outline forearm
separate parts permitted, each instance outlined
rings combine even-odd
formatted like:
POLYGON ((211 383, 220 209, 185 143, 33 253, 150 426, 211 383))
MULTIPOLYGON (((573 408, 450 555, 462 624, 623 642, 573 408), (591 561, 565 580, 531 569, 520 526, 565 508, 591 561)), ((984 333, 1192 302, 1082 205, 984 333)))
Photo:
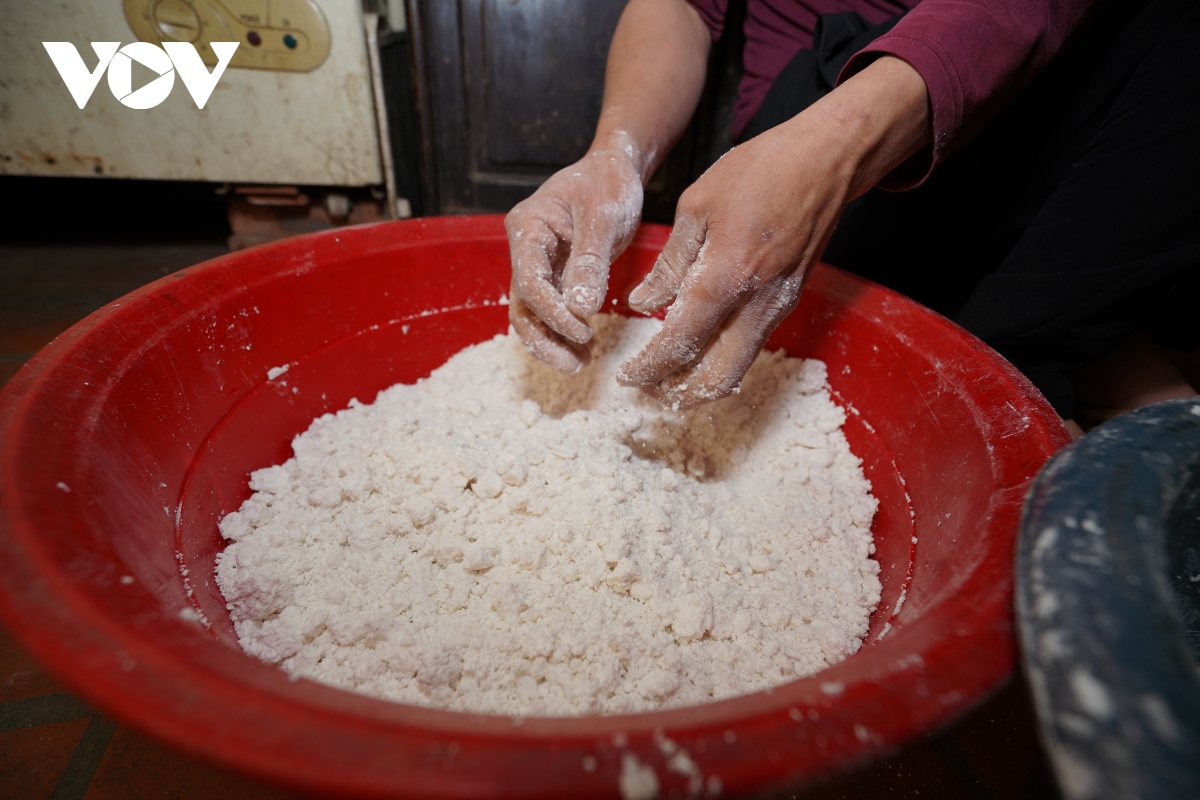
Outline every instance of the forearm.
POLYGON ((929 96, 923 80, 916 70, 901 59, 885 56, 872 63, 810 108, 781 126, 791 142, 798 164, 815 159, 832 159, 837 169, 843 170, 848 190, 847 201, 867 192, 892 170, 932 141, 933 131, 929 96))
POLYGON ((971 0, 922 0, 890 31, 850 58, 838 80, 845 82, 882 54, 897 56, 913 66, 927 83, 931 101, 935 142, 926 159, 907 165, 902 174, 889 176, 886 188, 900 190, 912 188, 923 182, 946 156, 980 132, 1038 76, 1063 48, 1094 6, 1103 5, 1095 0, 971 0))
POLYGON ((591 150, 622 149, 634 159, 644 184, 685 129, 698 103, 703 88, 711 40, 708 30, 695 10, 684 0, 631 0, 621 16, 608 55, 603 108, 591 150))

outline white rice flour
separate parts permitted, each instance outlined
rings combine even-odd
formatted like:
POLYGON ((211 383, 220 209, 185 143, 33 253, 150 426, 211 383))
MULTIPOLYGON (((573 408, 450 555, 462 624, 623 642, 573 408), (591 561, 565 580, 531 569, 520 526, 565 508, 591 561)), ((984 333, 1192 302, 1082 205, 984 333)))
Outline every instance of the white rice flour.
POLYGON ((618 364, 651 336, 660 323, 604 315, 594 318, 597 348, 592 366, 570 377, 532 360, 514 335, 500 336, 461 352, 423 381, 382 391, 374 403, 319 417, 293 444, 295 458, 251 475, 252 497, 219 524, 230 544, 218 558, 217 577, 245 651, 299 676, 382 698, 449 709, 511 715, 570 715, 622 713, 705 702, 763 689, 819 670, 857 651, 881 592, 869 528, 877 503, 840 429, 845 415, 827 393, 825 364, 764 352, 751 368, 738 395, 690 412, 673 412, 613 380, 618 364))

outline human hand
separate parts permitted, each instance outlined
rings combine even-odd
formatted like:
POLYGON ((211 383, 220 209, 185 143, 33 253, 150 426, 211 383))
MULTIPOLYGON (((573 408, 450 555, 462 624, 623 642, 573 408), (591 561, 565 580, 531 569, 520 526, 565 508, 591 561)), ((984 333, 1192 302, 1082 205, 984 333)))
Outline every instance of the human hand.
POLYGON ((672 303, 660 332, 623 364, 616 377, 622 385, 637 386, 671 407, 687 409, 733 394, 770 334, 796 306, 807 272, 822 252, 844 207, 931 138, 927 90, 918 72, 901 60, 885 56, 795 118, 730 151, 681 196, 670 238, 649 276, 630 294, 629 305, 646 314, 672 303))
POLYGON ((639 386, 668 405, 687 409, 732 394, 771 332, 796 305, 807 270, 822 251, 847 198, 851 176, 842 162, 826 157, 819 147, 818 131, 804 130, 804 134, 779 126, 732 150, 681 196, 672 233, 649 276, 629 295, 630 307, 648 314, 672 302, 662 329, 642 350, 623 364, 616 378, 624 385, 639 386))
POLYGON ((624 251, 637 229, 643 200, 642 177, 632 146, 618 142, 613 147, 591 150, 583 159, 551 176, 536 193, 512 209, 505 221, 511 252, 513 273, 509 315, 511 323, 532 354, 540 360, 565 372, 576 372, 590 361, 591 330, 584 320, 599 311, 606 294, 610 262, 624 251))

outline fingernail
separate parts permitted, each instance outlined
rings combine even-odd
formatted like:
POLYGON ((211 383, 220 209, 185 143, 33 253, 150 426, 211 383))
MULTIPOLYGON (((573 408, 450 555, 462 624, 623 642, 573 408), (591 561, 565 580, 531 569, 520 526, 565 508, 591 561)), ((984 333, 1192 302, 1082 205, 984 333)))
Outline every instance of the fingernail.
POLYGON ((628 304, 632 307, 640 306, 646 302, 649 298, 650 290, 646 281, 643 281, 631 292, 628 298, 628 304))

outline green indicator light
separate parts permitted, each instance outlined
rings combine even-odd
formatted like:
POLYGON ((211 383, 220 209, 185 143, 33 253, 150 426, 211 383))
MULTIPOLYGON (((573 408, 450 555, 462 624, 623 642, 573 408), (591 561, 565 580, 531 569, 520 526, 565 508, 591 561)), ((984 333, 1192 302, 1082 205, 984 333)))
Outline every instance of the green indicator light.
POLYGON ((295 49, 298 43, 294 35, 290 34, 285 34, 283 37, 283 42, 287 48, 291 49, 295 49))

